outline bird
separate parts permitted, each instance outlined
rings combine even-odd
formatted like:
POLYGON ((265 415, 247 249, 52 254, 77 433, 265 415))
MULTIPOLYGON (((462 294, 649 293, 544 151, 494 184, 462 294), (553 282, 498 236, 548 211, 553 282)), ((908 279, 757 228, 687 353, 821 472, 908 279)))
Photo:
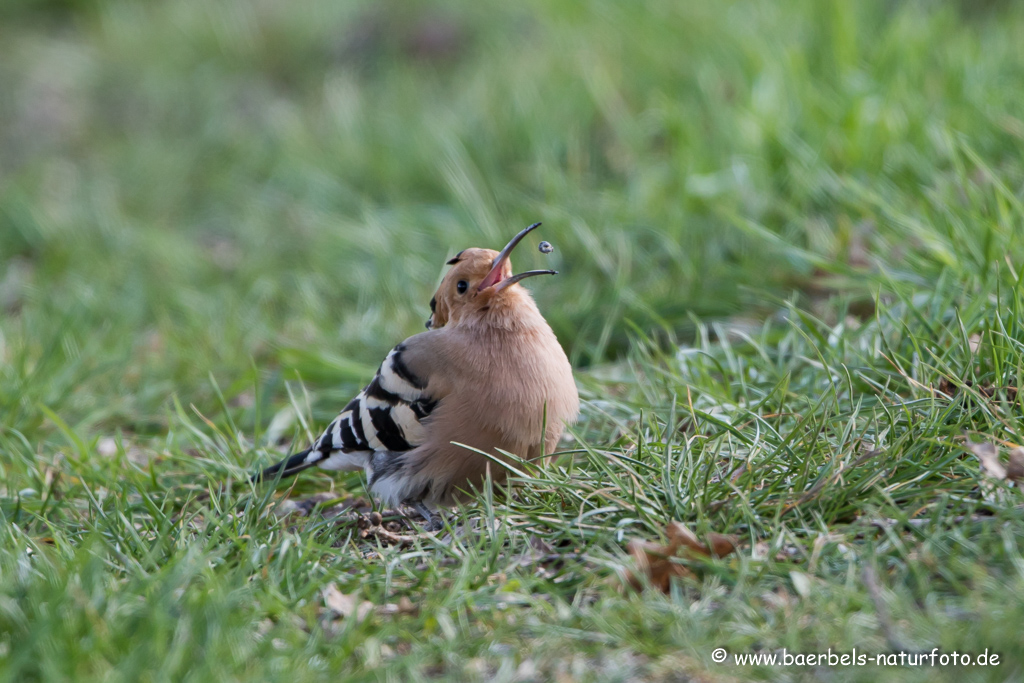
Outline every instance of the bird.
POLYGON ((521 281, 538 275, 557 274, 554 270, 534 270, 513 274, 510 253, 539 223, 534 223, 516 234, 500 252, 484 248, 466 248, 445 263, 449 268, 430 302, 431 314, 426 323, 427 330, 402 341, 387 354, 370 383, 352 399, 309 447, 253 475, 253 481, 279 481, 314 466, 326 470, 364 470, 370 492, 389 506, 410 506, 426 519, 428 532, 442 529, 444 522, 438 510, 465 500, 471 490, 481 488, 489 475, 494 483, 505 481, 506 467, 490 468, 490 460, 509 461, 502 451, 530 460, 553 454, 566 427, 574 423, 579 413, 579 397, 570 362, 552 330, 521 281))

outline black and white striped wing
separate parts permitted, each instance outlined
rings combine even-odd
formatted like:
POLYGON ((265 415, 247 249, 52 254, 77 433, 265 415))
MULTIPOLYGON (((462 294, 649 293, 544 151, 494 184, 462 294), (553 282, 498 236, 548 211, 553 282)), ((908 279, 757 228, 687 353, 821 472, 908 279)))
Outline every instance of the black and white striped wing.
POLYGON ((353 399, 343 409, 308 450, 299 453, 263 471, 260 476, 264 479, 275 477, 279 470, 283 470, 281 476, 286 477, 312 466, 333 470, 367 469, 375 453, 408 451, 423 443, 426 438, 426 427, 424 423, 438 403, 426 393, 427 381, 413 373, 403 359, 404 344, 400 344, 391 351, 382 363, 372 381, 353 399))

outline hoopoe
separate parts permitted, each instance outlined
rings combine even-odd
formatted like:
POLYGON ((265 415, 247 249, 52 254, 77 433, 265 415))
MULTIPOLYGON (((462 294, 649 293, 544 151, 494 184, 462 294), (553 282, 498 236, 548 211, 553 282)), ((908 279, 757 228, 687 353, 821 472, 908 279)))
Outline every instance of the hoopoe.
POLYGON ((426 331, 408 338, 390 351, 371 382, 349 403, 307 450, 301 451, 255 475, 257 481, 287 477, 314 466, 329 470, 365 470, 371 492, 389 505, 412 505, 428 522, 428 529, 436 530, 443 526, 436 508, 453 505, 467 491, 484 483, 488 469, 493 482, 505 479, 505 467, 488 467, 490 459, 463 446, 469 446, 503 460, 498 448, 530 460, 553 452, 566 426, 576 420, 580 401, 568 358, 527 290, 518 284, 524 278, 558 272, 537 269, 513 275, 509 254, 539 222, 520 231, 500 252, 481 248, 468 248, 446 262, 451 266, 430 302, 431 312, 426 331))

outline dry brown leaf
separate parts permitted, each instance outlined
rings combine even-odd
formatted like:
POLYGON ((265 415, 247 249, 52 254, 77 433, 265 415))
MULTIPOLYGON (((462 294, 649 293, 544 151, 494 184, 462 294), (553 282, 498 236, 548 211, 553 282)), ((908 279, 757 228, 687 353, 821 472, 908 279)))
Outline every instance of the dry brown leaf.
POLYGON ((709 534, 708 539, 710 546, 700 541, 694 533, 680 522, 674 521, 666 525, 667 545, 637 540, 632 541, 626 546, 636 565, 636 571, 627 573, 626 578, 629 585, 639 591, 643 584, 639 576, 647 576, 651 585, 666 593, 669 591, 672 577, 695 577, 692 571, 672 560, 682 552, 690 551, 704 556, 723 557, 735 551, 739 542, 735 537, 716 533, 709 534))
POLYGON ((327 608, 344 618, 350 618, 355 617, 357 621, 361 621, 373 609, 373 604, 368 601, 358 602, 355 595, 342 593, 333 582, 327 586, 323 592, 324 601, 327 608))
POLYGON ((327 586, 323 592, 324 600, 327 607, 342 616, 348 616, 355 612, 356 606, 356 601, 353 595, 343 593, 332 583, 327 586))
MULTIPOLYGON (((1012 385, 998 386, 991 384, 983 384, 977 385, 970 379, 961 380, 969 395, 974 389, 984 398, 1000 400, 1000 393, 1004 393, 1007 401, 1014 402, 1018 394, 1018 388, 1012 385)), ((960 387, 948 378, 943 377, 933 391, 941 394, 948 398, 952 398, 960 394, 960 387)))
POLYGON ((708 533, 708 541, 712 556, 719 558, 724 557, 736 551, 738 544, 738 540, 735 536, 716 533, 708 533))
POLYGON ((1009 452, 1009 461, 1006 467, 1007 478, 1015 481, 1020 479, 1024 479, 1024 448, 1020 447, 1016 447, 1009 452))
POLYGON ((680 522, 672 522, 667 525, 666 530, 673 555, 680 547, 687 548, 701 555, 719 558, 727 556, 736 550, 739 541, 734 536, 726 535, 712 532, 708 534, 708 544, 702 543, 693 532, 680 522))
POLYGON ((1000 481, 1015 481, 1024 478, 1024 447, 1015 447, 1009 453, 1009 462, 1004 466, 999 456, 998 450, 993 443, 978 443, 968 441, 966 447, 979 459, 984 473, 991 478, 1000 481))
POLYGON ((419 608, 406 596, 401 596, 397 604, 395 603, 388 603, 383 606, 382 612, 386 614, 415 614, 419 608))
POLYGON ((707 546, 700 542, 694 533, 681 523, 676 521, 672 521, 666 527, 666 534, 670 543, 666 547, 666 553, 673 555, 681 547, 689 548, 701 554, 708 554, 707 546))
POLYGON ((967 446, 971 451, 979 460, 981 464, 983 472, 991 478, 1002 481, 1006 479, 1007 473, 1005 468, 1000 461, 996 447, 991 443, 986 442, 982 443, 968 442, 967 446))
POLYGON ((636 590, 642 590, 643 584, 639 575, 646 575, 653 586, 665 593, 669 592, 671 578, 692 577, 696 576, 682 565, 672 562, 675 548, 653 543, 641 541, 632 541, 626 546, 636 565, 636 573, 627 573, 627 579, 630 586, 636 590))

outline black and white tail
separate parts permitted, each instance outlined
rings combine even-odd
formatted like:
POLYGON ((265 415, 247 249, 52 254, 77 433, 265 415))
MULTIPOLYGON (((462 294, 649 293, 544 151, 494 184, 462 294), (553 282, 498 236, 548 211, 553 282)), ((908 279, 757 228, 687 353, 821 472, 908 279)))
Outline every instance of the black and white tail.
POLYGON ((304 470, 314 466, 326 457, 325 453, 308 449, 292 455, 252 476, 252 482, 272 481, 278 478, 282 479, 290 477, 304 470))
POLYGON ((282 479, 314 466, 329 470, 366 470, 368 475, 374 474, 374 454, 397 454, 412 450, 426 440, 426 428, 424 424, 439 403, 426 392, 427 382, 412 372, 401 355, 406 349, 404 342, 392 349, 369 384, 339 414, 309 448, 267 468, 252 477, 254 482, 282 479))

